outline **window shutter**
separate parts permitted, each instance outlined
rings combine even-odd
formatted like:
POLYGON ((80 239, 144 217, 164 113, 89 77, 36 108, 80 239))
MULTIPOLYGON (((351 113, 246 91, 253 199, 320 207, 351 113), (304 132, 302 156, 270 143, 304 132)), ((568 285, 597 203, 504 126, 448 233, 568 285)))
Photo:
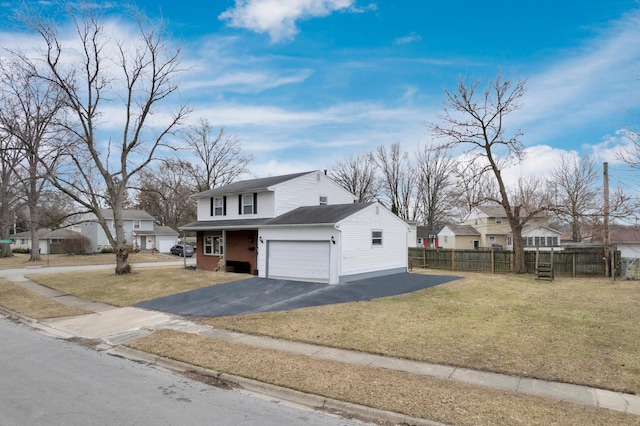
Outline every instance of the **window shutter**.
POLYGON ((226 216, 227 212, 227 197, 225 196, 223 196, 223 215, 226 216))
POLYGON ((253 214, 257 214, 257 193, 253 193, 253 214))
POLYGON ((238 197, 238 214, 241 215, 242 215, 242 194, 239 194, 238 197))
POLYGON ((214 217, 214 199, 212 196, 210 199, 210 216, 214 217))

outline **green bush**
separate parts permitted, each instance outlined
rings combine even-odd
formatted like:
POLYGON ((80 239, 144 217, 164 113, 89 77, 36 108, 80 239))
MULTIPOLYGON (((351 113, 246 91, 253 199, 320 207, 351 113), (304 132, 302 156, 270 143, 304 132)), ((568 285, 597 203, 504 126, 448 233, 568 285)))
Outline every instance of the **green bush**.
POLYGON ((100 249, 100 253, 106 254, 107 253, 114 253, 114 252, 113 248, 109 246, 110 247, 102 247, 104 248, 100 249))

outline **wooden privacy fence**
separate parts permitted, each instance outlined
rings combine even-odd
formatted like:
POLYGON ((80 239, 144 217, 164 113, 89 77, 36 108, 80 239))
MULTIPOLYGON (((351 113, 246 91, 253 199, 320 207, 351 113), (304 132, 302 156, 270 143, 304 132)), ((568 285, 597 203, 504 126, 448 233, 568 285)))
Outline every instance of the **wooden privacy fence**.
MULTIPOLYGON (((461 250, 414 248, 409 248, 409 267, 416 267, 448 270, 453 271, 471 271, 495 273, 506 273, 514 271, 514 252, 509 250, 461 250)), ((575 276, 604 276, 605 272, 604 253, 604 247, 591 247, 587 248, 574 248, 562 250, 525 250, 525 260, 527 273, 536 274, 536 258, 538 264, 545 263, 553 264, 553 271, 554 275, 575 276)), ((614 252, 615 256, 616 274, 619 274, 620 252, 614 252)))

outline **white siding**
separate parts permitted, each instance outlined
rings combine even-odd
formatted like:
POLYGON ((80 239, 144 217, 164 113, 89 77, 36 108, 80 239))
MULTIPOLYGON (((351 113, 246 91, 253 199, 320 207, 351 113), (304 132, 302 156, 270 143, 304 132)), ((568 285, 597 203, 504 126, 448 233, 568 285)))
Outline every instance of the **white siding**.
POLYGON ((275 217, 302 206, 312 206, 320 204, 320 196, 327 196, 327 204, 331 205, 353 203, 355 199, 354 195, 350 193, 326 176, 321 172, 314 172, 279 184, 272 187, 276 191, 275 198, 275 217))
POLYGON ((227 200, 226 216, 211 216, 211 198, 202 198, 197 200, 197 221, 223 220, 252 219, 263 218, 269 218, 274 217, 274 192, 261 192, 257 194, 257 214, 239 214, 238 203, 238 198, 240 194, 236 193, 232 194, 226 194, 227 200))
POLYGON ((338 226, 341 231, 341 276, 345 276, 403 268, 407 269, 408 256, 407 239, 408 225, 384 207, 376 203, 341 221, 338 226), (372 234, 374 230, 382 231, 382 246, 372 246, 372 234))

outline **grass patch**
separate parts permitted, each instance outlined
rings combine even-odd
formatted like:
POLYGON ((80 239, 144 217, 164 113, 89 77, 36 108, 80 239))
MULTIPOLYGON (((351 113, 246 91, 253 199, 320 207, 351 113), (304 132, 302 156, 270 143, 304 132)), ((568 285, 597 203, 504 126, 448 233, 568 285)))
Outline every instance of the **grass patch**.
MULTIPOLYGON (((0 258, 0 269, 6 269, 21 268, 33 266, 79 266, 101 264, 113 264, 115 268, 116 259, 115 254, 68 255, 64 254, 41 255, 41 261, 37 262, 29 262, 29 254, 14 253, 13 257, 5 258, 0 258)), ((166 254, 146 252, 130 253, 129 259, 132 264, 138 263, 175 261, 182 260, 182 258, 166 254)))
POLYGON ((139 268, 131 274, 117 276, 111 270, 32 275, 28 278, 42 285, 69 293, 84 299, 108 304, 119 307, 130 306, 140 302, 204 287, 245 278, 249 275, 221 272, 215 272, 200 270, 192 270, 174 266, 157 268, 139 268))
POLYGON ((585 385, 631 393, 640 393, 640 326, 636 318, 640 310, 640 286, 637 282, 619 281, 612 285, 608 279, 578 278, 558 278, 552 282, 535 280, 529 276, 497 275, 463 273, 464 279, 409 294, 362 302, 306 308, 295 310, 202 320, 206 324, 231 330, 323 345, 468 368, 585 385))
POLYGON ((88 314, 92 312, 75 307, 68 306, 44 296, 29 291, 0 277, 0 305, 10 310, 35 319, 40 319, 61 317, 88 314))
POLYGON ((130 343, 130 347, 207 368, 318 395, 450 424, 467 425, 492 425, 496 424, 529 425, 640 424, 640 417, 617 412, 509 392, 482 388, 470 385, 376 368, 356 366, 243 345, 170 330, 162 330, 130 343))

